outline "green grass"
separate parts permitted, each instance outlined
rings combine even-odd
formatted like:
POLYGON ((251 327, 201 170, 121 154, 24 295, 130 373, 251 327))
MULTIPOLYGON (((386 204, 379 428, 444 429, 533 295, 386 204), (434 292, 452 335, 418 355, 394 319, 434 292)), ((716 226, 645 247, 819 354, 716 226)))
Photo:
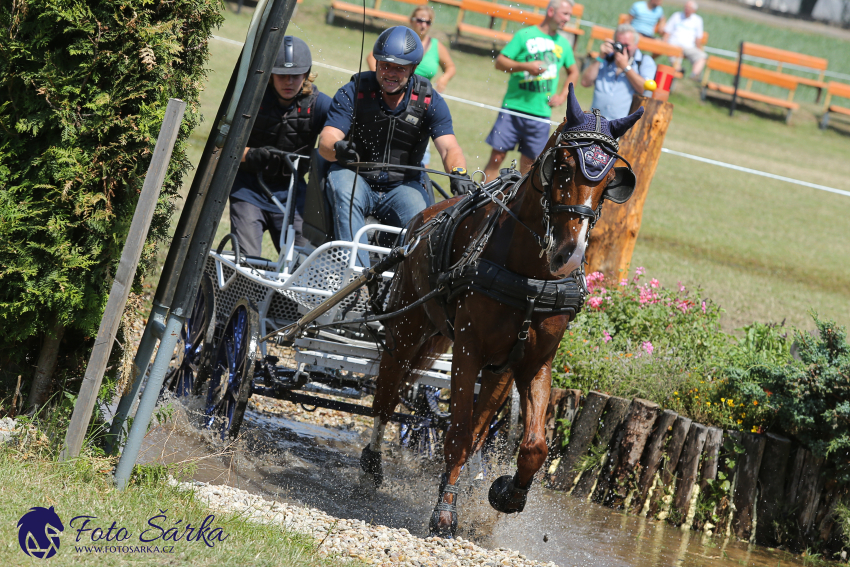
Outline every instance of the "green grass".
POLYGON ((196 541, 165 542, 173 547, 173 553, 95 553, 75 550, 75 546, 92 545, 90 531, 75 542, 79 520, 71 527, 69 521, 79 515, 97 516, 88 526, 107 528, 116 521, 115 533, 123 526, 131 536, 120 545, 166 547, 164 542, 139 543, 140 534, 147 528, 155 534, 161 533, 147 524, 148 520, 164 511, 167 518, 153 521, 167 530, 180 520, 179 527, 191 523, 199 526, 211 512, 190 493, 168 486, 164 479, 163 468, 147 470, 143 480, 139 479, 123 492, 114 491, 108 472, 115 463, 109 459, 81 458, 65 464, 31 457, 25 461, 19 451, 0 447, 0 492, 3 504, 0 514, 0 537, 6 544, 0 553, 4 565, 35 565, 40 561, 26 556, 18 544, 17 521, 33 507, 53 507, 64 525, 59 552, 46 562, 54 566, 101 565, 145 565, 156 566, 182 564, 226 566, 265 565, 311 567, 340 565, 341 561, 319 557, 316 553, 317 542, 310 538, 272 526, 256 524, 237 514, 214 514, 213 529, 219 526, 227 537, 223 542, 214 541, 214 548, 196 541))
MULTIPOLYGON (((643 221, 631 266, 644 266, 667 287, 681 281, 689 287, 700 286, 726 310, 724 329, 732 330, 754 321, 786 321, 801 328, 812 328, 809 307, 842 324, 850 323, 850 231, 846 220, 850 215, 850 198, 717 167, 666 154, 660 160, 644 209, 643 221)), ((817 128, 818 106, 806 103, 787 126, 780 113, 767 107, 747 104, 731 119, 724 103, 700 101, 695 83, 680 80, 670 99, 676 109, 664 145, 671 149, 846 190, 850 176, 850 127, 841 125, 823 132, 817 128)), ((325 1, 305 0, 287 30, 310 43, 314 60, 353 70, 358 69, 361 35, 359 24, 339 18, 330 26, 325 23, 325 1)), ((447 93, 499 107, 508 76, 495 70, 487 50, 463 48, 451 52, 459 71, 447 93)), ((745 29, 748 38, 772 37, 770 44, 790 46, 815 55, 830 55, 831 69, 850 71, 848 43, 728 17, 728 44, 711 41, 713 45, 729 48, 745 29)), ((482 168, 491 149, 483 142, 495 119, 494 112, 449 101, 457 135, 471 168, 482 168)), ((239 52, 237 47, 213 40, 210 81, 201 101, 205 115, 211 120, 239 52)), ((230 11, 217 35, 242 41, 250 19, 249 9, 238 16, 230 11)), ((316 84, 329 95, 350 78, 344 73, 313 67, 320 74, 316 84)), ((588 7, 587 19, 607 23, 600 15, 609 6, 614 19, 626 2, 605 1, 588 7)), ((210 125, 209 119, 192 137, 194 155, 199 156, 210 125)), ((589 107, 593 89, 576 89, 581 104, 589 107)), ((376 39, 379 28, 366 27, 366 52, 376 39)), ((441 15, 436 32, 439 37, 453 29, 441 15)), ((229 227, 226 213, 217 237, 225 235, 229 227)), ((267 236, 263 252, 275 255, 267 236)), ((552 114, 555 118, 565 115, 561 107, 552 114)), ((441 14, 450 8, 437 7, 441 14)))

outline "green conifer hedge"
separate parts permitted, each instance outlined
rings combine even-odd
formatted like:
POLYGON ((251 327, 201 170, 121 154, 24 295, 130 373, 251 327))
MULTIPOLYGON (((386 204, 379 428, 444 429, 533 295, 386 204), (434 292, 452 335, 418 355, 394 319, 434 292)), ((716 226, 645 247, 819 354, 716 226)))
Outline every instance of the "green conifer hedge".
POLYGON ((139 275, 151 266, 157 244, 164 241, 182 177, 190 166, 185 155, 188 136, 200 119, 198 101, 208 56, 207 40, 221 20, 221 0, 12 0, 0 3, 0 348, 9 362, 39 342, 45 331, 59 323, 72 337, 95 335, 169 97, 187 101, 187 110, 139 269, 139 275))

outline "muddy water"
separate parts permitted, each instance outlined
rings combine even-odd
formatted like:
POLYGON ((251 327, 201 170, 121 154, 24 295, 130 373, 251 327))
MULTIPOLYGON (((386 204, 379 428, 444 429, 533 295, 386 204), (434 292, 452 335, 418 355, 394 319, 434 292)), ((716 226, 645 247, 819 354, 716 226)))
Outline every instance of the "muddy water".
MULTIPOLYGON (((152 430, 140 456, 140 462, 180 462, 191 460, 196 464, 195 480, 238 487, 269 498, 304 504, 337 516, 407 529, 414 534, 426 537, 428 519, 435 500, 442 462, 418 458, 405 451, 384 449, 385 484, 377 491, 361 483, 358 461, 361 448, 367 441, 365 435, 352 430, 332 429, 248 410, 241 440, 230 447, 208 433, 194 429, 191 408, 169 427, 152 430)), ((524 513, 511 516, 496 513, 487 503, 486 492, 495 476, 511 472, 507 467, 490 464, 486 470, 487 482, 475 484, 468 473, 460 480, 464 488, 460 498, 461 535, 487 547, 507 547, 540 561, 552 561, 562 566, 614 567, 625 566, 686 566, 707 567, 803 565, 802 561, 785 553, 685 532, 664 524, 621 514, 594 504, 580 502, 569 496, 538 488, 531 493, 524 513)))

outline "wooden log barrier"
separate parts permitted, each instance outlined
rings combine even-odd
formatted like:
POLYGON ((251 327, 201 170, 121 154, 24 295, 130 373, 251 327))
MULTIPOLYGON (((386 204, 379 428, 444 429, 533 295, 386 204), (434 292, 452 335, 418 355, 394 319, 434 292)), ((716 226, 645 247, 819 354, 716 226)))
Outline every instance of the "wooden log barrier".
POLYGON ((817 506, 823 487, 823 469, 824 459, 813 455, 810 451, 804 450, 803 464, 796 492, 796 498, 794 502, 794 508, 797 512, 796 517, 797 523, 803 536, 808 536, 813 526, 817 506))
POLYGON ((615 447, 612 451, 611 470, 608 494, 604 500, 606 505, 619 509, 627 506, 626 500, 629 494, 636 485, 637 476, 640 472, 640 460, 659 413, 658 404, 645 400, 636 397, 630 405, 623 427, 618 435, 615 447))
POLYGON ((671 486, 675 477, 675 473, 677 466, 687 435, 692 423, 691 419, 680 415, 673 424, 673 428, 670 434, 670 439, 665 450, 664 464, 658 484, 658 488, 652 496, 648 515, 655 518, 664 506, 662 500, 665 495, 666 488, 671 486))
POLYGON ((661 151, 668 126, 672 117, 673 107, 671 103, 634 95, 631 112, 643 105, 645 111, 643 116, 620 140, 620 154, 632 164, 637 178, 637 184, 633 195, 627 203, 621 205, 607 204, 604 211, 591 236, 587 251, 589 273, 600 271, 615 282, 619 280, 621 270, 627 272, 641 224, 643 208, 661 151))
POLYGON ((792 445, 789 439, 768 432, 759 473, 759 493, 756 508, 757 513, 756 544, 774 547, 780 544, 783 534, 778 534, 775 525, 780 523, 786 512, 787 505, 785 499, 786 472, 788 467, 792 445))
POLYGON ((550 484, 554 471, 549 472, 552 463, 557 463, 564 453, 564 433, 572 428, 573 422, 578 409, 581 397, 581 391, 574 389, 569 390, 553 388, 550 393, 550 398, 547 410, 546 424, 545 428, 547 445, 549 450, 546 468, 546 479, 550 484))
POLYGON ((645 451, 641 461, 641 472, 637 490, 631 501, 630 510, 633 514, 640 514, 643 509, 656 474, 662 463, 663 452, 678 414, 671 410, 663 410, 655 421, 653 431, 646 445, 645 451))
POLYGON ((591 391, 587 396, 581 410, 572 427, 569 442, 559 462, 550 485, 554 489, 568 491, 573 488, 576 475, 574 469, 580 458, 586 454, 590 445, 598 430, 600 417, 610 396, 601 392, 591 391))
MULTIPOLYGON (((607 402, 601 425, 598 430, 596 437, 593 443, 598 450, 610 450, 611 442, 624 419, 630 402, 624 398, 612 396, 607 402)), ((587 498, 592 492, 607 461, 607 456, 599 467, 595 467, 584 472, 571 493, 575 498, 587 498)))
POLYGON ((686 521, 691 508, 693 490, 696 484, 699 470, 700 458, 708 433, 708 428, 702 424, 692 423, 681 454, 677 468, 679 478, 673 500, 672 507, 676 514, 671 514, 670 521, 676 525, 680 525, 686 521))
POLYGON ((766 440, 765 436, 751 433, 743 433, 741 441, 745 451, 740 455, 737 470, 737 480, 733 497, 736 515, 733 521, 733 531, 738 538, 746 540, 751 539, 758 477, 766 440))
POLYGON ((708 433, 703 451, 703 457, 699 484, 701 490, 704 490, 710 481, 714 481, 717 477, 719 458, 719 453, 722 442, 723 433, 722 428, 712 427, 708 429, 708 433))

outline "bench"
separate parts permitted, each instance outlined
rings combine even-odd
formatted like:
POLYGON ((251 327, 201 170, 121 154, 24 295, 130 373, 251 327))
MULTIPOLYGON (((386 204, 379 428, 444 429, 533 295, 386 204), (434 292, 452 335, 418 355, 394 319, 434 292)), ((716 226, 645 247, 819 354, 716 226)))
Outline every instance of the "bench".
MULTIPOLYGON (((332 24, 336 14, 349 14, 362 18, 364 11, 364 6, 360 4, 351 3, 340 0, 332 0, 328 10, 326 20, 328 24, 332 24)), ((409 25, 410 18, 409 14, 401 14, 387 11, 381 9, 382 0, 375 0, 372 7, 365 7, 365 15, 373 19, 387 20, 404 24, 409 25)), ((422 0, 391 0, 393 1, 418 6, 424 3, 422 0)))
MULTIPOLYGON (((735 97, 756 101, 783 108, 787 111, 786 116, 786 123, 790 121, 791 113, 799 108, 799 104, 792 101, 797 87, 797 82, 795 77, 775 71, 744 64, 739 65, 738 61, 726 59, 710 55, 707 60, 702 82, 701 98, 705 101, 707 90, 715 91, 733 96, 733 102, 735 97), (747 79, 747 87, 741 88, 739 78, 737 90, 734 86, 716 83, 709 80, 710 74, 713 71, 737 76, 740 68, 740 78, 747 79), (763 83, 789 90, 788 99, 783 99, 754 92, 750 89, 753 82, 763 83)), ((734 102, 729 114, 731 115, 734 110, 734 102)))
MULTIPOLYGON (((683 57, 682 49, 660 40, 640 36, 638 42, 638 47, 641 51, 654 57, 661 55, 672 57, 683 57)), ((591 30, 590 39, 588 43, 588 48, 587 56, 592 59, 598 57, 598 52, 592 51, 594 41, 598 40, 602 41, 609 40, 613 40, 615 30, 599 26, 593 26, 591 30)), ((681 79, 681 73, 677 73, 676 77, 681 79)))
MULTIPOLYGON (((515 22, 528 26, 540 24, 545 19, 545 11, 548 5, 548 0, 516 0, 517 6, 510 6, 482 0, 462 0, 457 18, 457 31, 454 42, 458 40, 462 34, 481 37, 494 42, 508 43, 513 38, 513 33, 506 31, 508 22, 515 22), (490 16, 489 28, 467 23, 464 20, 468 12, 490 16), (502 20, 501 25, 497 29, 495 20, 502 20), (532 12, 527 7, 533 7, 532 12), (539 14, 538 9, 542 10, 539 14)), ((576 27, 568 26, 563 27, 561 31, 577 36, 584 33, 576 23, 576 27)), ((583 6, 576 3, 573 7, 573 14, 579 22, 583 12, 583 6)))
POLYGON ((830 113, 839 114, 845 116, 850 117, 850 108, 833 104, 830 104, 833 96, 840 97, 846 99, 850 99, 850 85, 833 82, 829 82, 827 88, 827 94, 824 106, 824 114, 820 123, 820 128, 825 129, 828 125, 830 113))
POLYGON ((823 90, 827 86, 824 78, 828 63, 827 59, 807 55, 748 42, 742 42, 740 50, 741 55, 761 58, 775 62, 777 72, 782 72, 783 64, 791 64, 819 71, 818 79, 814 79, 787 74, 786 75, 794 79, 798 83, 818 89, 817 100, 819 101, 823 90))
MULTIPOLYGON (((561 28, 561 31, 573 35, 577 41, 578 36, 583 35, 585 31, 580 28, 581 19, 583 15, 584 5, 576 3, 573 6, 571 19, 568 25, 561 28)), ((511 3, 526 5, 535 8, 535 14, 539 8, 541 14, 545 14, 547 8, 550 0, 512 0, 511 3)), ((505 25, 503 22, 503 30, 505 25)))

